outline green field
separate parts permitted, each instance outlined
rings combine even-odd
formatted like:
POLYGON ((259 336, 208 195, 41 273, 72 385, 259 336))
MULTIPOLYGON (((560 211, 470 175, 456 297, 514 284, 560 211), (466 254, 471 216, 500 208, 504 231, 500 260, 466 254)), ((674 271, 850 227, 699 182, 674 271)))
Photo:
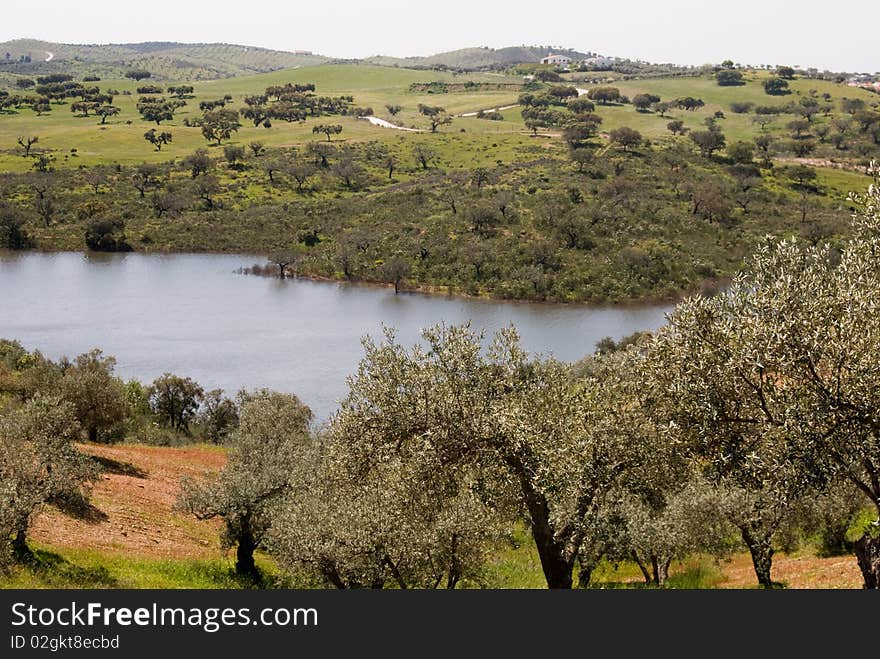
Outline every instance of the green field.
MULTIPOLYGON (((99 87, 120 91, 113 102, 122 112, 102 126, 96 117, 75 117, 67 104, 56 104, 48 115, 38 116, 29 109, 0 117, 0 167, 5 171, 23 171, 31 163, 18 157, 16 141, 19 136, 39 136, 39 148, 57 152, 61 167, 111 163, 161 162, 190 153, 206 143, 198 128, 186 128, 182 121, 199 117, 198 102, 232 94, 234 107, 242 105, 244 96, 260 93, 268 86, 289 83, 315 83, 319 95, 352 95, 356 106, 373 108, 375 115, 408 127, 427 128, 426 118, 418 113, 418 104, 440 105, 453 115, 515 104, 517 93, 499 91, 429 94, 410 92, 409 85, 421 82, 521 82, 521 78, 490 73, 459 74, 366 65, 345 64, 302 67, 275 72, 195 83, 195 94, 170 122, 163 122, 161 129, 171 131, 174 140, 159 153, 143 139, 143 133, 156 125, 143 120, 136 110, 138 84, 126 79, 104 79, 99 87), (389 103, 404 108, 395 119, 384 108, 389 103)), ((735 87, 719 87, 712 77, 656 78, 615 83, 628 97, 645 91, 659 95, 664 101, 688 95, 705 100, 706 106, 696 111, 672 110, 663 118, 654 112, 638 112, 630 105, 599 105, 596 111, 603 121, 601 128, 604 133, 624 125, 640 131, 644 136, 660 140, 669 136, 666 126, 671 119, 681 119, 690 129, 699 129, 706 118, 721 110, 726 114, 719 124, 730 142, 755 138, 762 130, 752 123, 753 114, 736 114, 730 111, 731 101, 747 101, 768 106, 787 102, 813 90, 820 94, 828 93, 836 104, 845 97, 864 99, 869 105, 877 103, 878 97, 865 90, 819 80, 796 80, 791 83, 792 95, 774 98, 765 94, 760 83, 766 73, 747 74, 747 84, 735 87)), ((298 123, 275 122, 271 128, 255 128, 245 121, 231 143, 244 145, 256 139, 270 146, 289 146, 313 140, 312 126, 321 119, 298 123)), ((504 111, 505 122, 487 121, 474 118, 458 118, 441 132, 522 135, 525 130, 517 108, 504 111)), ((346 141, 391 140, 400 135, 349 116, 333 119, 344 127, 341 138, 346 141)), ((791 117, 784 114, 765 129, 768 134, 779 136, 787 134, 785 125, 791 117)), ((817 125, 829 122, 834 116, 814 118, 817 125)))
MULTIPOLYGON (((611 129, 624 125, 634 128, 651 137, 667 136, 666 124, 673 119, 682 119, 690 129, 700 128, 704 120, 719 110, 725 112, 725 119, 721 120, 721 126, 729 142, 750 139, 761 133, 761 129, 752 123, 753 113, 737 114, 731 111, 730 106, 732 102, 751 102, 757 105, 778 105, 792 101, 797 102, 799 98, 814 89, 820 96, 825 93, 829 93, 836 104, 843 98, 860 98, 870 105, 877 103, 880 97, 866 90, 824 80, 798 79, 789 82, 791 94, 777 97, 767 95, 761 84, 769 75, 763 72, 750 72, 745 77, 746 85, 722 87, 711 77, 658 78, 622 81, 614 84, 625 94, 631 97, 640 93, 653 93, 665 100, 688 96, 702 99, 706 104, 703 108, 694 111, 672 110, 664 118, 655 113, 638 113, 630 105, 598 109, 604 120, 602 129, 611 129)), ((767 128, 766 133, 777 135, 786 134, 785 124, 792 118, 788 115, 783 115, 767 128)), ((818 124, 829 120, 820 116, 815 119, 818 124)))
MULTIPOLYGON (((490 91, 436 95, 411 93, 409 87, 411 83, 438 81, 445 82, 459 81, 459 77, 449 73, 427 72, 363 65, 324 65, 243 77, 196 83, 194 98, 187 99, 187 106, 177 112, 173 121, 162 123, 161 130, 170 130, 174 141, 159 152, 143 139, 144 132, 157 125, 143 120, 135 108, 140 95, 134 91, 139 84, 127 79, 101 80, 100 87, 122 91, 113 101, 122 112, 102 125, 96 117, 76 117, 67 105, 55 105, 49 114, 38 116, 27 108, 14 115, 0 116, 0 169, 7 171, 24 171, 31 165, 27 160, 18 156, 16 142, 19 136, 38 135, 40 148, 57 152, 60 167, 115 163, 161 162, 190 153, 207 144, 198 128, 183 127, 183 120, 200 116, 199 102, 232 94, 235 106, 242 105, 244 96, 260 93, 268 86, 288 83, 315 83, 319 95, 353 95, 356 106, 373 107, 376 116, 391 119, 384 107, 387 103, 400 105, 403 109, 395 121, 403 125, 426 129, 425 117, 418 113, 418 104, 442 105, 451 115, 513 104, 517 94, 490 91)), ((245 121, 231 143, 244 145, 257 139, 269 146, 283 147, 313 141, 312 125, 327 122, 320 118, 301 123, 274 122, 271 128, 257 128, 245 121)), ((332 122, 343 125, 342 140, 394 140, 401 132, 370 125, 367 121, 348 117, 335 117, 332 122)), ((514 111, 509 122, 492 122, 469 118, 456 120, 453 125, 440 129, 445 132, 464 130, 477 133, 520 132, 523 125, 514 111)), ((467 78, 476 82, 510 82, 516 79, 490 74, 478 74, 467 78)))

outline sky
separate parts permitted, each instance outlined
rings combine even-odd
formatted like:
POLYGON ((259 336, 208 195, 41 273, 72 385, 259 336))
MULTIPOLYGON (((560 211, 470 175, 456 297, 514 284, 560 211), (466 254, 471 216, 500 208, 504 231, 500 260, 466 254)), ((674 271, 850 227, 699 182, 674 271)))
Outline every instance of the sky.
POLYGON ((647 61, 697 65, 731 59, 740 64, 785 64, 839 71, 880 72, 880 0, 845 0, 839 5, 826 1, 738 0, 706 2, 679 0, 571 1, 541 2, 537 0, 441 0, 408 2, 404 0, 343 0, 300 2, 293 0, 261 0, 257 2, 188 0, 4 0, 0 16, 0 42, 16 38, 34 38, 63 43, 123 43, 145 41, 224 42, 286 50, 307 50, 335 57, 356 58, 379 54, 396 56, 425 55, 469 46, 554 45, 647 61))

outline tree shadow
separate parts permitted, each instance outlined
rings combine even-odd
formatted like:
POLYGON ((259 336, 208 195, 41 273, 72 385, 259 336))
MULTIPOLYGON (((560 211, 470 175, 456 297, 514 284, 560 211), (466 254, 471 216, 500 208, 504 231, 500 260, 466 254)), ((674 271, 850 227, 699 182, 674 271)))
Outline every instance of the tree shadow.
POLYGON ((148 478, 148 472, 128 462, 123 462, 102 456, 97 455, 93 455, 92 458, 100 467, 102 472, 112 474, 132 477, 142 479, 148 478))
POLYGON ((44 550, 37 549, 33 551, 32 558, 24 567, 50 587, 65 588, 116 588, 120 586, 116 580, 105 567, 83 567, 72 563, 57 553, 44 550))
POLYGON ((78 520, 94 525, 109 520, 108 515, 94 505, 80 493, 69 493, 65 495, 52 498, 50 502, 53 505, 64 514, 78 520))

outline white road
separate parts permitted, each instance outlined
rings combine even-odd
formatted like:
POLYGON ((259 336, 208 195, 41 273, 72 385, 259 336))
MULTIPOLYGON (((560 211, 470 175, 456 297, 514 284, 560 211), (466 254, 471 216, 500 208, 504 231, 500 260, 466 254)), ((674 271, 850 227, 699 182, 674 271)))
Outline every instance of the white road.
POLYGON ((359 117, 368 121, 373 125, 385 128, 388 128, 400 130, 408 132, 425 132, 419 129, 410 128, 396 125, 383 119, 372 116, 359 117))
MULTIPOLYGON (((519 106, 518 104, 514 104, 495 108, 480 110, 484 113, 499 112, 519 106)), ((461 117, 474 117, 478 115, 480 111, 472 112, 464 113, 457 116, 461 117)))
POLYGON ((55 55, 52 52, 48 51, 43 51, 46 53, 47 57, 44 62, 49 62, 53 60, 55 55))

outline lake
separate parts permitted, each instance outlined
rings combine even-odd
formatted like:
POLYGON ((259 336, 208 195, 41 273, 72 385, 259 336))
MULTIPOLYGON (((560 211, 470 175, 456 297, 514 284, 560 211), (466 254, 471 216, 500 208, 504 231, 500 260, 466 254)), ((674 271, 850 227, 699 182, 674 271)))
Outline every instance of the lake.
POLYGON ((407 293, 395 296, 392 289, 292 279, 283 280, 236 274, 235 270, 259 260, 252 256, 187 254, 166 255, 0 252, 0 337, 16 339, 51 358, 74 356, 96 347, 117 358, 117 374, 148 383, 165 371, 192 377, 207 389, 222 388, 231 396, 240 388, 266 387, 297 394, 323 420, 330 416, 347 390, 345 378, 354 372, 363 353, 360 341, 364 335, 381 336, 383 324, 397 329, 402 344, 417 343, 420 329, 443 321, 454 325, 469 321, 489 335, 513 322, 527 350, 571 362, 593 351, 597 341, 607 336, 617 339, 638 330, 653 330, 661 326, 672 305, 593 307, 486 301, 407 293))

